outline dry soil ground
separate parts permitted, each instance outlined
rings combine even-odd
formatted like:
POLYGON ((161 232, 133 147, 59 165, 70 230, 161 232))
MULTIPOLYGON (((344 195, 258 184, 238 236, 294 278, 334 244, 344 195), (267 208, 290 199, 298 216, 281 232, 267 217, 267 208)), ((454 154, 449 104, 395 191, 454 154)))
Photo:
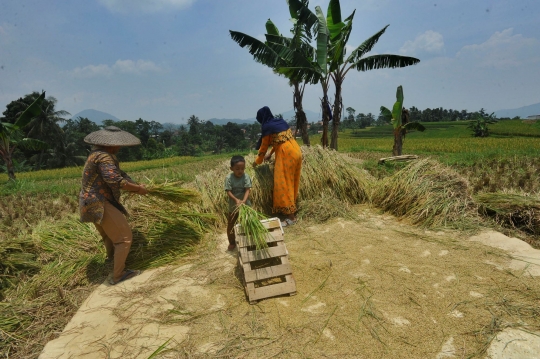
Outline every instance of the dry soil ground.
POLYGON ((168 348, 157 357, 170 358, 437 358, 540 358, 540 282, 540 253, 521 241, 487 230, 474 235, 451 231, 428 231, 407 225, 389 216, 382 216, 365 207, 357 207, 358 219, 352 222, 338 219, 318 225, 301 222, 285 229, 285 239, 297 285, 297 295, 264 300, 255 305, 247 304, 235 267, 237 254, 227 252, 225 235, 214 236, 194 255, 177 265, 147 271, 138 277, 114 287, 103 284, 89 297, 59 337, 47 344, 39 359, 62 358, 147 358, 166 341, 168 348))

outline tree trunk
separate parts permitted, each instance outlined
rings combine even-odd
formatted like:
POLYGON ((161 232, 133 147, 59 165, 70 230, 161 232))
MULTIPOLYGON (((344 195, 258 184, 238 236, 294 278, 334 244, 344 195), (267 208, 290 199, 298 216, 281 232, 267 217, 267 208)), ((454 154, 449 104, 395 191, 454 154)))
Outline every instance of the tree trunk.
POLYGON ((310 141, 307 128, 307 120, 304 110, 303 112, 303 107, 302 103, 303 99, 303 89, 300 88, 300 84, 298 82, 294 82, 294 100, 293 105, 295 110, 296 116, 296 125, 297 131, 300 130, 302 138, 303 144, 310 147, 310 141))
POLYGON ((41 150, 39 156, 37 168, 38 171, 41 170, 41 165, 44 152, 44 150, 41 150))
POLYGON ((394 144, 392 154, 393 152, 393 156, 401 156, 402 154, 402 146, 403 136, 402 134, 401 127, 397 127, 399 128, 394 129, 394 144))
POLYGON ((328 110, 328 100, 326 94, 321 100, 322 113, 323 131, 321 139, 321 144, 323 148, 329 147, 328 146, 328 127, 330 119, 330 114, 328 110))
POLYGON ((0 150, 0 154, 6 165, 8 176, 10 180, 15 180, 16 178, 13 164, 11 154, 9 151, 5 152, 0 150))
POLYGON ((342 81, 337 76, 334 81, 335 85, 335 90, 336 90, 333 108, 333 124, 331 142, 330 147, 337 151, 338 149, 338 132, 341 118, 342 106, 342 99, 341 94, 342 88, 342 81))

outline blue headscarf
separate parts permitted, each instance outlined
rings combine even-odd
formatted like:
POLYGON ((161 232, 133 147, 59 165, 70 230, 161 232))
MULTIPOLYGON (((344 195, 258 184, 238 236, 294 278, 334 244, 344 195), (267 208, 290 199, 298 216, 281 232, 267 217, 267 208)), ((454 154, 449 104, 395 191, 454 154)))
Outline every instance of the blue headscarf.
POLYGON ((256 150, 259 150, 262 142, 262 138, 268 135, 286 131, 289 127, 285 120, 279 118, 275 118, 268 107, 265 106, 258 110, 256 118, 259 123, 260 123, 262 128, 261 132, 261 136, 258 141, 256 145, 256 150))

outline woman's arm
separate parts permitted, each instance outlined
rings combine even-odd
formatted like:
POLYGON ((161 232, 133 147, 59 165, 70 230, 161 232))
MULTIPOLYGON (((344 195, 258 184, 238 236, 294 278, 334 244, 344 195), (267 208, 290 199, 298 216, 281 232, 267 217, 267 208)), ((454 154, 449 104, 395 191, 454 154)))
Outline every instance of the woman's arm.
POLYGON ((135 184, 129 177, 129 180, 124 177, 119 169, 116 165, 113 159, 110 155, 104 155, 96 158, 96 162, 99 168, 101 176, 105 182, 109 185, 118 186, 122 189, 144 195, 148 193, 144 186, 135 184))
POLYGON ((123 186, 121 186, 121 189, 134 193, 136 193, 141 195, 145 195, 149 192, 148 191, 144 186, 145 185, 139 185, 132 182, 125 181, 123 186))
POLYGON ((255 161, 254 165, 257 165, 262 163, 265 157, 265 155, 267 151, 271 141, 271 136, 273 135, 268 135, 262 138, 261 146, 258 152, 258 155, 255 161))
POLYGON ((265 162, 266 161, 269 161, 274 153, 275 152, 275 148, 273 146, 271 152, 264 157, 265 162))

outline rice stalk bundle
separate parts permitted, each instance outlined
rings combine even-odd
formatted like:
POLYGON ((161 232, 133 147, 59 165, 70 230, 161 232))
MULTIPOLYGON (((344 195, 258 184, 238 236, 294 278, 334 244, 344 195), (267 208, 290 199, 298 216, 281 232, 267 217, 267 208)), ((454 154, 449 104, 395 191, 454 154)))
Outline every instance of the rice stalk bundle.
POLYGON ((356 219, 357 215, 353 211, 350 204, 333 197, 326 192, 323 192, 319 198, 300 201, 299 207, 298 218, 304 220, 311 221, 317 223, 323 223, 333 218, 356 219))
POLYGON ((474 217, 477 211, 471 193, 468 181, 453 170, 431 159, 424 159, 412 163, 392 175, 380 181, 373 192, 372 203, 378 207, 399 217, 407 217, 415 224, 430 226, 463 225, 468 220, 474 217))
MULTIPOLYGON (((328 198, 334 198, 350 204, 355 204, 369 201, 371 190, 372 177, 365 171, 355 166, 354 160, 333 150, 324 149, 320 145, 308 147, 301 147, 303 155, 299 194, 299 201, 311 200, 320 198, 323 193, 328 198)), ((202 203, 193 208, 199 211, 209 212, 218 215, 220 224, 225 224, 227 220, 228 202, 224 188, 225 177, 230 173, 230 161, 224 161, 221 165, 210 171, 201 174, 189 185, 201 193, 202 203)), ((270 162, 259 165, 254 168, 252 164, 255 160, 255 155, 251 154, 246 156, 246 173, 251 177, 253 185, 250 198, 254 209, 267 214, 272 213, 274 164, 270 162)))
POLYGON ((303 157, 299 199, 302 200, 318 199, 323 191, 329 196, 351 204, 357 204, 369 201, 371 190, 371 182, 375 179, 365 171, 356 166, 353 159, 336 151, 322 148, 320 145, 308 147, 302 146, 303 157))
POLYGON ((267 239, 270 234, 261 222, 261 220, 267 219, 268 217, 247 205, 243 204, 237 207, 238 215, 238 222, 240 225, 241 229, 251 245, 255 246, 257 250, 268 248, 267 239))
POLYGON ((180 187, 180 183, 176 182, 167 182, 159 184, 153 183, 151 182, 146 188, 150 196, 154 196, 167 201, 175 202, 175 204, 180 204, 197 200, 199 198, 199 194, 195 190, 180 187))
POLYGON ((36 263, 36 249, 31 238, 23 237, 9 237, 4 239, 0 239, 0 300, 3 300, 3 290, 16 284, 20 276, 32 274, 39 270, 39 263, 36 263))
POLYGON ((514 193, 506 193, 497 192, 493 193, 484 193, 476 195, 475 198, 480 207, 480 213, 487 216, 494 217, 497 222, 503 226, 518 229, 534 235, 540 235, 540 199, 536 197, 523 195, 514 193))
POLYGON ((127 263, 131 267, 140 269, 156 267, 170 263, 175 259, 188 254, 193 248, 195 243, 202 238, 205 230, 210 222, 216 220, 213 215, 190 212, 181 207, 169 208, 150 203, 141 203, 132 209, 130 218, 134 227, 133 231, 134 237, 127 263))

